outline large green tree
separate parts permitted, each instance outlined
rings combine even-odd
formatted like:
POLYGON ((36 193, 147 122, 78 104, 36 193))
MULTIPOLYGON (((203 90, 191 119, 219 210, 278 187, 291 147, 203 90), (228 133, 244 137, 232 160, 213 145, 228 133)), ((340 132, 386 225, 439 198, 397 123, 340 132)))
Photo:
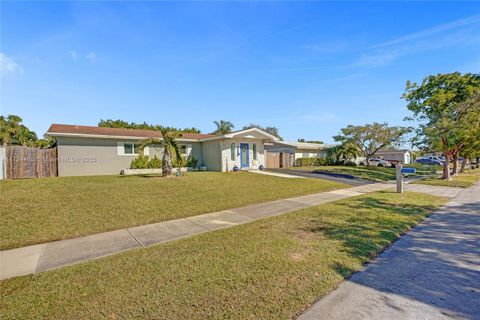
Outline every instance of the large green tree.
POLYGON ((22 118, 16 115, 9 115, 6 117, 0 115, 0 143, 3 144, 21 145, 33 147, 38 139, 36 134, 32 131, 22 124, 22 118))
POLYGON ((461 124, 462 138, 462 142, 463 146, 460 150, 459 155, 463 157, 461 172, 464 172, 466 165, 470 160, 475 159, 477 164, 477 168, 479 167, 480 153, 480 89, 474 91, 474 95, 465 101, 459 104, 459 113, 463 115, 463 120, 461 124))
POLYGON ((442 153, 445 158, 442 178, 450 180, 450 162, 455 161, 454 174, 458 167, 457 159, 462 150, 469 145, 470 138, 478 133, 478 128, 472 125, 472 120, 475 116, 475 109, 473 104, 468 102, 474 97, 475 93, 480 87, 480 74, 473 74, 469 73, 462 75, 459 71, 454 73, 433 75, 425 77, 421 84, 414 83, 407 81, 406 89, 402 97, 408 102, 407 107, 414 115, 408 119, 418 121, 418 127, 413 142, 423 149, 442 153))
POLYGON ((361 155, 365 157, 365 161, 367 166, 369 165, 369 159, 377 152, 382 149, 399 146, 403 141, 404 136, 409 132, 409 128, 398 126, 390 126, 386 123, 379 123, 375 122, 371 124, 359 125, 358 126, 350 125, 345 128, 341 129, 341 134, 334 137, 335 141, 340 142, 340 143, 353 146, 358 149, 361 155))
POLYGON ((262 127, 261 125, 252 123, 248 125, 243 127, 243 129, 257 128, 270 134, 274 136, 279 138, 280 140, 284 140, 283 139, 279 134, 279 129, 276 127, 262 127))
POLYGON ((169 132, 192 133, 200 133, 200 130, 194 127, 190 128, 182 128, 184 129, 178 128, 165 126, 157 124, 153 125, 154 124, 149 124, 145 122, 141 123, 129 122, 123 120, 101 119, 98 125, 99 127, 122 128, 133 129, 154 130, 159 131, 163 129, 167 130, 169 132))
POLYGON ((230 121, 221 120, 219 121, 214 121, 214 123, 216 127, 216 130, 211 134, 226 134, 231 133, 234 126, 230 121))

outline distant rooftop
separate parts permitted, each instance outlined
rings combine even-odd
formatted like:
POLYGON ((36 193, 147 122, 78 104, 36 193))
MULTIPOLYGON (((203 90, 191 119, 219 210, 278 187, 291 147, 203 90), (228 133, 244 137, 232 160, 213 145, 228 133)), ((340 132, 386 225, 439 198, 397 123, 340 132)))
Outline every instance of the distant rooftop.
POLYGON ((277 141, 276 144, 281 144, 287 146, 295 147, 299 149, 323 150, 334 146, 333 144, 327 144, 309 143, 305 142, 285 141, 277 141))

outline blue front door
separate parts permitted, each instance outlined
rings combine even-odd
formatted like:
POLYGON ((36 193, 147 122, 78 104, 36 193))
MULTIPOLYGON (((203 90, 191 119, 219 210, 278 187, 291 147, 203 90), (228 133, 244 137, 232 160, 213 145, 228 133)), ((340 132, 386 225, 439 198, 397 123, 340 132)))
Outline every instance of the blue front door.
POLYGON ((241 143, 240 146, 240 153, 241 167, 249 167, 249 145, 244 143, 241 143))

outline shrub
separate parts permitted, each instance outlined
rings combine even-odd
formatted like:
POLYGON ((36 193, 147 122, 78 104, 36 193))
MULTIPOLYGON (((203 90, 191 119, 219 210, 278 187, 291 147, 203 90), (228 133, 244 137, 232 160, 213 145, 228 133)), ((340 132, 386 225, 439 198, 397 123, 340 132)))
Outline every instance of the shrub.
POLYGON ((173 167, 179 168, 180 167, 185 167, 186 160, 184 156, 183 157, 182 155, 180 159, 174 158, 172 160, 173 167))
POLYGON ((162 168, 162 160, 160 160, 156 155, 149 161, 148 162, 147 167, 150 168, 162 168))
POLYGON ((326 158, 299 158, 295 160, 295 165, 298 166, 323 166, 328 164, 328 162, 326 158))
POLYGON ((357 166, 357 164, 355 162, 351 161, 347 161, 343 164, 346 166, 357 166))
POLYGON ((196 168, 198 164, 198 160, 192 156, 186 163, 186 167, 195 168, 196 168))
POLYGON ((148 168, 149 158, 148 156, 139 155, 136 159, 133 159, 130 165, 130 168, 133 169, 144 169, 148 168))

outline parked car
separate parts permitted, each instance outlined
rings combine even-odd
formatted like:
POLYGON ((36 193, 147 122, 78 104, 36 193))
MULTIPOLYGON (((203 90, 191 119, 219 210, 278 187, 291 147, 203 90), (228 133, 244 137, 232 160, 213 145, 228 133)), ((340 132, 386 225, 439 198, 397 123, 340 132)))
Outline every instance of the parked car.
POLYGON ((370 158, 369 161, 369 165, 372 166, 384 167, 388 167, 392 166, 391 162, 378 158, 370 158))
POLYGON ((420 158, 416 160, 415 163, 417 163, 425 165, 439 165, 439 166, 443 165, 443 162, 438 160, 431 159, 425 158, 420 158))

